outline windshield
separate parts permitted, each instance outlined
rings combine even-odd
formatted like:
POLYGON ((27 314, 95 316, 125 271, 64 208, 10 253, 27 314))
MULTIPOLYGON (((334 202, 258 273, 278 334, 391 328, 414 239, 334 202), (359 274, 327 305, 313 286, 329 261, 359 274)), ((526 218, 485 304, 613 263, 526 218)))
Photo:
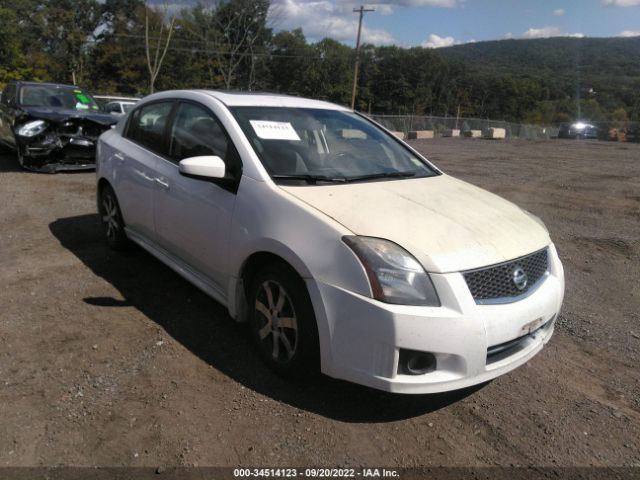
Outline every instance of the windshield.
POLYGON ((342 111, 304 108, 263 107, 238 107, 231 110, 266 169, 275 180, 291 180, 348 182, 375 179, 431 176, 437 173, 410 151, 385 132, 357 114, 342 111))
POLYGON ((90 94, 83 90, 76 87, 67 86, 45 85, 26 85, 21 87, 19 97, 19 104, 23 106, 48 107, 53 108, 97 111, 101 109, 90 94))

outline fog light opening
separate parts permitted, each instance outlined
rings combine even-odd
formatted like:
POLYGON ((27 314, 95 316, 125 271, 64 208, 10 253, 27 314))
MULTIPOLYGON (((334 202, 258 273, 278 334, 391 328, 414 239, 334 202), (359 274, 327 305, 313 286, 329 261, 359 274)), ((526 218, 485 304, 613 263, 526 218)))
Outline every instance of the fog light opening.
POLYGON ((436 370, 437 362, 435 355, 431 353, 408 350, 400 350, 400 355, 398 369, 399 373, 406 375, 422 375, 436 370))

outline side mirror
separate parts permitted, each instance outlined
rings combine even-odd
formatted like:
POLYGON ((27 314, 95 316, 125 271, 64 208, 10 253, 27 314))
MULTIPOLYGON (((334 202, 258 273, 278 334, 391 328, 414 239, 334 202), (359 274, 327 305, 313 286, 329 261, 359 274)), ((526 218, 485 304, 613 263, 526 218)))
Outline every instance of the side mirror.
POLYGON ((225 174, 225 163, 219 156, 197 156, 184 159, 179 162, 179 172, 186 176, 205 178, 218 179, 224 178, 225 174))

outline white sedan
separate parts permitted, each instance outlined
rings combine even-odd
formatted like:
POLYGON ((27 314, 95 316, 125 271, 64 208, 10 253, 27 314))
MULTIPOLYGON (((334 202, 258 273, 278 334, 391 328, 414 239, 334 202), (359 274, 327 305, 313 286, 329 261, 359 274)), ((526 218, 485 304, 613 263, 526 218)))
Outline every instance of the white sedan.
POLYGON ((493 194, 444 174, 417 152, 366 117, 330 103, 286 96, 192 90, 162 92, 145 98, 111 130, 101 135, 97 155, 97 184, 98 206, 109 245, 117 250, 134 241, 229 309, 229 315, 239 321, 248 321, 258 350, 270 368, 285 376, 307 377, 318 372, 384 390, 403 393, 427 393, 458 389, 490 380, 522 365, 538 353, 551 336, 564 296, 563 268, 545 227, 538 218, 493 194))

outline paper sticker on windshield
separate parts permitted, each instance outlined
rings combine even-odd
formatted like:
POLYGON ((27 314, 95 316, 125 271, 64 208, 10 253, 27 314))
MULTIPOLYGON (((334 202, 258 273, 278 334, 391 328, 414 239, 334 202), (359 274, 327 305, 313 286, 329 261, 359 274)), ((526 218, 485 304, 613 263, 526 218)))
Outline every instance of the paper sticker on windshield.
POLYGON ((255 132, 259 138, 269 140, 287 140, 300 141, 300 138, 292 126, 290 122, 261 121, 263 120, 249 120, 255 132))

